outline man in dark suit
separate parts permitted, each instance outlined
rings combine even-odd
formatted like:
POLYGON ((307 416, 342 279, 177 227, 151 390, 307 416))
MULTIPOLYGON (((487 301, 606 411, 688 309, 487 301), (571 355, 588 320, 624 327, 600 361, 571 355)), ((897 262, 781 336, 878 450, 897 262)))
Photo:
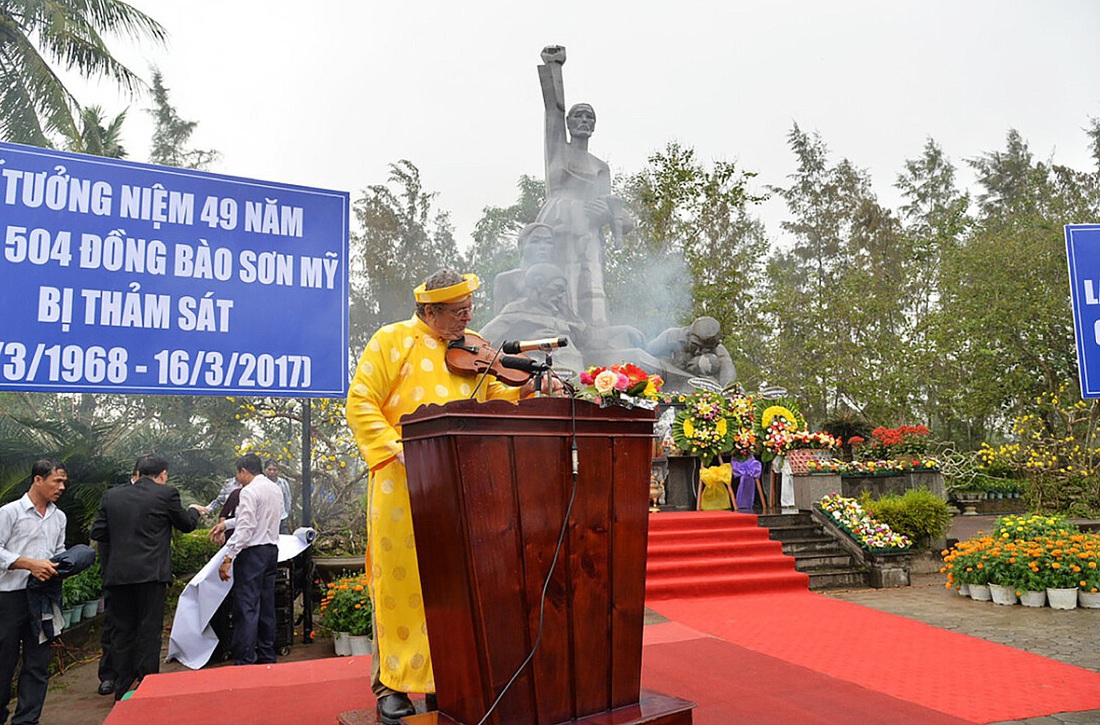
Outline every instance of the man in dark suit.
POLYGON ((198 504, 184 510, 177 490, 166 485, 168 464, 163 457, 152 454, 139 457, 136 467, 139 478, 129 486, 120 486, 104 492, 91 534, 92 538, 110 546, 110 556, 104 564, 102 578, 109 595, 106 615, 112 631, 111 651, 115 680, 115 699, 121 699, 144 675, 159 672, 161 639, 167 585, 172 581, 170 545, 173 527, 186 533, 196 529, 200 514, 198 504))

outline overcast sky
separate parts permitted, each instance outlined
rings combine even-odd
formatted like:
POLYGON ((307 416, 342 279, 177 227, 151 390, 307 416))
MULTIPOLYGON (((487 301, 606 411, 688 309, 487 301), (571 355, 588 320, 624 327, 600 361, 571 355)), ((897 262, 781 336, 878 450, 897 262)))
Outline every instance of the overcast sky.
MULTIPOLYGON (((426 190, 438 192, 437 205, 452 212, 459 245, 465 245, 484 206, 512 204, 519 176, 543 174, 543 113, 536 70, 542 46, 560 43, 568 48, 564 76, 567 103, 590 102, 599 118, 589 149, 619 174, 640 170, 648 156, 674 140, 694 148, 702 161, 726 160, 759 174, 758 185, 783 184, 795 165, 786 140, 793 123, 821 135, 833 154, 870 171, 881 202, 894 206, 892 186, 906 159, 918 157, 927 137, 936 139, 959 168, 966 158, 1002 148, 1008 128, 1019 130, 1036 156, 1081 169, 1093 168, 1083 127, 1100 114, 1100 3, 1095 0, 835 0, 517 2, 513 0, 301 1, 263 0, 129 0, 166 27, 171 36, 165 49, 113 41, 117 56, 144 76, 152 63, 162 70, 172 103, 183 118, 200 122, 192 143, 223 154, 213 172, 351 192, 353 200, 369 185, 386 181, 389 163, 406 158, 419 167, 426 190)), ((110 116, 130 105, 124 136, 132 160, 146 161, 152 129, 148 98, 129 100, 97 89, 75 88, 84 103, 99 102, 110 116)), ((773 201, 760 211, 773 235, 783 210, 773 201)))

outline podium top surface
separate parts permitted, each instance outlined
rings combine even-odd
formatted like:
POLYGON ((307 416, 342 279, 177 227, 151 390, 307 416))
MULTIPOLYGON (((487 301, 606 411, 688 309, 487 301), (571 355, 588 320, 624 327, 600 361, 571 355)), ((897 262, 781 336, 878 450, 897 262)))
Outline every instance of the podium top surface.
POLYGON ((652 438, 656 412, 651 410, 613 406, 601 407, 587 401, 569 398, 538 397, 517 401, 493 400, 482 402, 471 400, 452 401, 442 405, 428 404, 401 418, 402 436, 405 441, 444 434, 463 435, 561 435, 576 432, 577 436, 610 435, 652 438))

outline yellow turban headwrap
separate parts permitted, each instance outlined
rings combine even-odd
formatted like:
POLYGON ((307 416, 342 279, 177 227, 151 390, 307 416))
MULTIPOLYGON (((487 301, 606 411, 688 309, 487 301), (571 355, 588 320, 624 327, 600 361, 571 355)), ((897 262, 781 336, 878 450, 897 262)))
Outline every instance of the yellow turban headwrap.
POLYGON ((476 274, 464 274, 462 282, 446 287, 428 290, 423 283, 414 289, 414 296, 417 303, 443 303, 454 302, 472 294, 481 284, 476 274))

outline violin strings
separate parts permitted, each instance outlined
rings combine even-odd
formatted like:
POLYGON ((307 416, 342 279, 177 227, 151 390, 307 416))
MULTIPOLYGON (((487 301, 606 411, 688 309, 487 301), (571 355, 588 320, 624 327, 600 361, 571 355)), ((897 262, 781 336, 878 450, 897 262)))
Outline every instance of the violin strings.
POLYGON ((503 346, 503 341, 500 347, 495 350, 494 355, 489 364, 479 377, 478 381, 473 391, 469 397, 469 399, 474 399, 481 385, 489 373, 493 365, 502 352, 503 346))

